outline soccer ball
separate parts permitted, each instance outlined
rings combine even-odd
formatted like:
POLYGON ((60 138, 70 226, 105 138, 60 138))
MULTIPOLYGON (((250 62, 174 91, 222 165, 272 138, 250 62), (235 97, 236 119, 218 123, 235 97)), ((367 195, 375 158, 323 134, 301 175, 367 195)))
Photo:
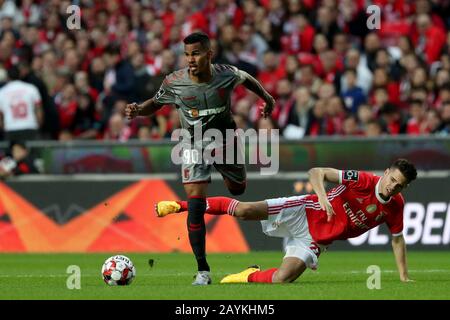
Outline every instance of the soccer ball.
POLYGON ((121 285, 127 285, 131 284, 133 280, 136 275, 136 270, 131 260, 127 257, 123 255, 116 255, 107 259, 104 263, 102 267, 102 275, 103 279, 107 284, 112 286, 121 285))

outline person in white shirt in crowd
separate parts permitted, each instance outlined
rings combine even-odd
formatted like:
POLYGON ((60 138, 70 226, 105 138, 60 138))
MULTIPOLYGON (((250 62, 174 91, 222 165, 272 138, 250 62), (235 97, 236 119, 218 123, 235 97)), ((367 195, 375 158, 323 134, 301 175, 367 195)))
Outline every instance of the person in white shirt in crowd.
POLYGON ((33 85, 19 80, 19 71, 16 66, 12 66, 8 71, 8 76, 9 80, 0 90, 0 127, 4 132, 4 138, 9 141, 16 140, 26 141, 29 140, 36 140, 39 136, 39 129, 43 122, 43 115, 41 97, 37 88, 33 85))

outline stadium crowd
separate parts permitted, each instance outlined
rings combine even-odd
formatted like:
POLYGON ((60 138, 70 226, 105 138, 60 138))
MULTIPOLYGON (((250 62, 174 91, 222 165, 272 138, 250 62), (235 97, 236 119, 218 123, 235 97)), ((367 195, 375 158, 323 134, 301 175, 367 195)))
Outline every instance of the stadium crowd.
POLYGON ((24 139, 102 139, 124 141, 131 139, 151 140, 170 137, 172 131, 179 126, 177 110, 170 106, 163 107, 153 118, 139 118, 128 122, 122 113, 127 103, 152 98, 167 74, 185 65, 182 39, 191 32, 201 30, 211 36, 215 53, 214 62, 232 64, 256 77, 274 97, 277 103, 271 119, 260 118, 258 110, 261 102, 242 86, 235 90, 232 103, 235 120, 239 128, 279 128, 286 139, 297 139, 307 136, 332 135, 358 136, 450 134, 450 1, 426 0, 357 0, 119 0, 98 1, 30 0, 0 0, 0 109, 3 114, 0 133, 3 140, 24 139), (370 13, 365 12, 369 4, 378 5, 381 10, 381 29, 369 30, 366 23, 370 13), (79 5, 81 12, 81 28, 69 29, 67 7, 72 4, 79 5), (23 90, 24 101, 8 101, 13 82, 23 90), (26 105, 41 111, 30 114, 26 105))

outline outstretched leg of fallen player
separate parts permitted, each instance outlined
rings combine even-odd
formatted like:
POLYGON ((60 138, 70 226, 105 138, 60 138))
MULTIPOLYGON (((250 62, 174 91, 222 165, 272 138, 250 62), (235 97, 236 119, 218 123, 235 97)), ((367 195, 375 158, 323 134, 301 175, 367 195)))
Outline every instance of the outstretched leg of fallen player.
MULTIPOLYGON (((215 215, 223 215, 227 214, 244 220, 263 220, 267 219, 268 213, 268 206, 266 201, 250 202, 240 202, 234 199, 227 197, 208 197, 206 200, 206 212, 204 213, 215 215)), ((188 201, 161 201, 156 206, 156 212, 158 217, 163 217, 169 214, 183 212, 188 210, 188 201)))

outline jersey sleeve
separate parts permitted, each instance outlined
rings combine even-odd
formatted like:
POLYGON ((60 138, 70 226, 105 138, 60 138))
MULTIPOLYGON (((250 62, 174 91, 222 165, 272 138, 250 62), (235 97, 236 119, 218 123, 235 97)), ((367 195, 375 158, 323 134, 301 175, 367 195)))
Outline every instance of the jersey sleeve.
POLYGON ((229 66, 230 68, 231 73, 235 76, 235 83, 234 85, 236 86, 243 83, 243 82, 247 79, 248 73, 242 70, 241 70, 234 66, 229 66))
POLYGON ((175 95, 166 76, 159 89, 155 95, 154 100, 157 104, 161 105, 170 104, 175 104, 175 95))
POLYGON ((403 218, 404 200, 402 196, 400 195, 396 200, 394 205, 390 209, 390 211, 386 217, 386 223, 393 237, 394 236, 398 236, 402 234, 403 230, 403 218))
POLYGON ((339 184, 342 184, 351 188, 355 188, 364 190, 365 189, 370 188, 371 184, 371 179, 373 176, 373 174, 367 172, 354 170, 339 170, 339 184))

